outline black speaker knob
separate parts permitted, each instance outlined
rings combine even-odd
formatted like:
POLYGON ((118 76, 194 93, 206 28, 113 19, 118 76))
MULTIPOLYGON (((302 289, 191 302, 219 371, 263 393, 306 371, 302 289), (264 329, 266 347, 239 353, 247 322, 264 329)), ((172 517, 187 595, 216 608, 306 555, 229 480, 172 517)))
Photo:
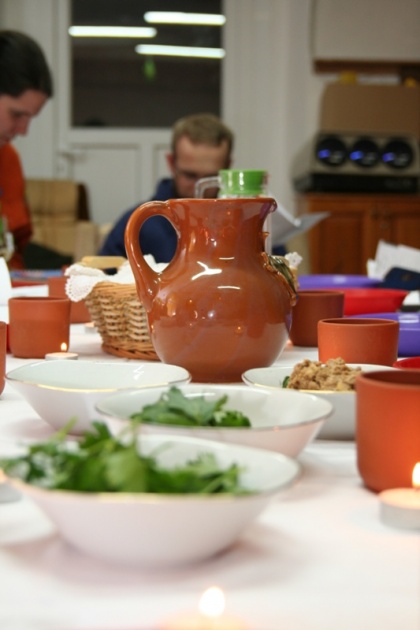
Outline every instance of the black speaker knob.
POLYGON ((370 168, 374 166, 379 162, 381 154, 378 146, 376 142, 369 138, 360 138, 353 144, 349 152, 349 159, 355 164, 363 168, 370 168))
POLYGON ((404 139, 395 138, 386 143, 382 151, 382 162, 391 168, 398 169, 408 168, 412 163, 414 158, 413 149, 404 139))
POLYGON ((342 165, 347 160, 347 151, 345 143, 341 139, 333 135, 322 137, 316 144, 315 151, 316 159, 323 164, 334 167, 342 165))

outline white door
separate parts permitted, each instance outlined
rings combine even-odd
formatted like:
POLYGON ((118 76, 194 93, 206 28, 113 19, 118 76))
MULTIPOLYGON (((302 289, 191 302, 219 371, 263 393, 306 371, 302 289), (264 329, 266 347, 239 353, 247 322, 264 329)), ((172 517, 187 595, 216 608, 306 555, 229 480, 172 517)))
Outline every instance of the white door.
POLYGON ((87 189, 92 220, 101 225, 110 222, 114 222, 123 211, 152 196, 157 180, 168 174, 165 157, 165 153, 169 150, 170 136, 170 129, 136 129, 72 128, 71 123, 71 79, 70 75, 71 63, 70 39, 67 34, 70 23, 70 0, 66 0, 58 2, 58 32, 62 34, 58 41, 59 92, 56 96, 57 103, 56 132, 58 158, 56 175, 60 178, 71 178, 86 185, 87 189))

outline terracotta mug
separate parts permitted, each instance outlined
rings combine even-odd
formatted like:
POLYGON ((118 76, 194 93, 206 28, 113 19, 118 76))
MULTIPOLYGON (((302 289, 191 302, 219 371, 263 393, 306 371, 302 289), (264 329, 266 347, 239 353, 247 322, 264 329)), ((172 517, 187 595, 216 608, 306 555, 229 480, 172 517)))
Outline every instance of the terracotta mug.
POLYGON ((6 361, 7 345, 7 323, 1 321, 0 324, 0 394, 3 392, 5 384, 6 361))
MULTIPOLYGON (((77 302, 71 301, 70 310, 70 323, 81 323, 90 322, 92 318, 86 305, 84 300, 77 302)), ((66 276, 56 276, 48 279, 48 291, 50 297, 59 297, 68 298, 65 287, 68 279, 66 276)))
POLYGON ((392 366, 396 360, 398 353, 399 325, 397 321, 377 318, 344 318, 323 319, 318 322, 318 357, 323 363, 332 358, 341 358, 347 363, 360 363, 392 366))
POLYGON ((412 474, 415 464, 420 461, 420 370, 407 369, 405 370, 390 370, 367 372, 357 377, 356 384, 356 433, 357 463, 360 474, 366 486, 373 491, 378 492, 391 488, 412 486, 412 474))
POLYGON ((297 346, 310 347, 316 347, 318 344, 318 321, 323 319, 343 317, 344 307, 344 292, 332 290, 303 290, 298 292, 296 304, 293 309, 292 314, 292 322, 289 337, 293 344, 297 346))
POLYGON ((47 353, 64 351, 68 349, 69 345, 70 319, 70 300, 64 298, 42 297, 14 297, 9 300, 9 336, 10 350, 14 356, 24 358, 44 358, 47 353))

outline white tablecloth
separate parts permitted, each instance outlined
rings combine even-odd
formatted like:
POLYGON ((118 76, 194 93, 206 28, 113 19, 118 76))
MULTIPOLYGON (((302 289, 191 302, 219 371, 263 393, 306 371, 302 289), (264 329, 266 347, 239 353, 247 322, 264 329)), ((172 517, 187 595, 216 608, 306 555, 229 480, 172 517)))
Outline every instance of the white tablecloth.
MULTIPOLYGON (((200 565, 169 572, 151 572, 110 565, 81 554, 63 542, 51 524, 28 499, 0 504, 0 630, 150 630, 159 628, 163 620, 184 610, 196 611, 200 596, 210 586, 216 584, 224 590, 227 600, 227 612, 244 620, 250 630, 372 630, 420 630, 420 534, 388 528, 380 522, 378 497, 363 487, 356 468, 354 442, 315 441, 301 453, 302 476, 295 485, 277 498, 232 549, 200 565)), ((53 431, 10 386, 6 387, 0 401, 0 454, 23 437, 45 439, 53 431)), ((70 351, 78 352, 80 359, 122 360, 102 353, 99 335, 85 332, 84 325, 72 326, 70 351)), ((304 357, 316 359, 316 352, 287 347, 278 362, 290 366, 304 357)), ((11 370, 24 362, 8 355, 7 369, 11 370)))

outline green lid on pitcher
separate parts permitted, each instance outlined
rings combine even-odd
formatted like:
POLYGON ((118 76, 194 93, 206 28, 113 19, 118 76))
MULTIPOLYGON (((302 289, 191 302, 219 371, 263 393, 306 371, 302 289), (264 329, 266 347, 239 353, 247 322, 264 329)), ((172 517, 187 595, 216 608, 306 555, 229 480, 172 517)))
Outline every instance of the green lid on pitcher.
POLYGON ((268 194, 266 188, 267 186, 268 174, 266 170, 245 169, 224 169, 219 171, 217 176, 203 178, 197 181, 195 189, 195 196, 199 198, 205 197, 205 191, 209 189, 218 188, 218 198, 241 197, 254 197, 268 194))
POLYGON ((262 170, 225 169, 219 171, 220 183, 220 188, 219 197, 232 197, 230 196, 249 197, 264 195, 266 192, 267 178, 267 172, 262 170))

